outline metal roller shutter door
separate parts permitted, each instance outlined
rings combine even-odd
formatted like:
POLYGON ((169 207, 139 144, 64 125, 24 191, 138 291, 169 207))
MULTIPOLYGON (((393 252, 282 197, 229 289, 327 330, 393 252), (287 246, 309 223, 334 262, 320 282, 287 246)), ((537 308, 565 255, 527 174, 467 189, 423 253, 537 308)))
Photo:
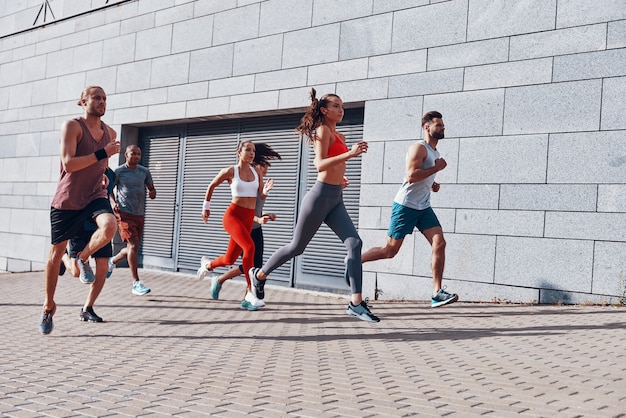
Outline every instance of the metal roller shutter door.
POLYGON ((179 165, 179 146, 180 140, 178 136, 156 138, 147 138, 142 145, 142 153, 146 165, 150 170, 157 193, 157 198, 153 200, 146 197, 145 226, 142 244, 144 257, 156 257, 170 261, 163 263, 159 263, 173 268, 173 249, 176 215, 176 188, 179 165))

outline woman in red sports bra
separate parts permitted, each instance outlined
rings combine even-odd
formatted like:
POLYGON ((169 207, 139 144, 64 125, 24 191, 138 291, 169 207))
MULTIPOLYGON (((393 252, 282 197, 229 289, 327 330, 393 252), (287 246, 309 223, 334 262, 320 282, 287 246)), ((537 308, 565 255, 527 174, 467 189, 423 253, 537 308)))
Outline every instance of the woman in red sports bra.
POLYGON ((351 300, 346 312, 349 315, 371 323, 379 321, 362 298, 362 275, 361 252, 362 242, 344 205, 342 191, 348 182, 345 177, 346 163, 349 159, 358 157, 369 149, 366 141, 356 142, 351 148, 347 147, 344 136, 336 131, 336 125, 342 121, 344 113, 343 103, 339 96, 329 93, 317 100, 315 89, 311 89, 311 102, 296 130, 314 146, 315 155, 314 164, 318 172, 317 181, 305 196, 301 205, 299 215, 291 242, 274 253, 261 269, 253 268, 250 274, 257 297, 263 300, 265 280, 270 273, 293 257, 302 253, 321 225, 325 223, 332 229, 345 245, 347 250, 346 262, 347 268, 347 275, 351 289, 351 300))

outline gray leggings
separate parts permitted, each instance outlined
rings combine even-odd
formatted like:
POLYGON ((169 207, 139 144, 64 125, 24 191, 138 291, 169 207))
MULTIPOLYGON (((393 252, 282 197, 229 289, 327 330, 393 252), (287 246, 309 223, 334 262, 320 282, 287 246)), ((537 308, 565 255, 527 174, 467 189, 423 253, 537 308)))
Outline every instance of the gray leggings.
POLYGON ((293 237, 290 243, 277 250, 264 265, 261 270, 268 275, 290 259, 303 253, 305 249, 323 222, 327 224, 343 242, 347 249, 347 267, 352 293, 362 293, 362 269, 361 256, 362 242, 354 225, 344 205, 341 185, 333 185, 317 181, 303 199, 293 237))

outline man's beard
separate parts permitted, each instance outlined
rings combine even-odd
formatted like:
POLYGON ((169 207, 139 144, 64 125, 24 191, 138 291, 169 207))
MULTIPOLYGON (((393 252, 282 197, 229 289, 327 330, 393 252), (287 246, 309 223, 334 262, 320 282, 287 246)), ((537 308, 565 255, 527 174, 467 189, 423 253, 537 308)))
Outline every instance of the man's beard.
POLYGON ((430 134, 435 139, 439 140, 444 138, 445 137, 444 133, 434 132, 430 134))

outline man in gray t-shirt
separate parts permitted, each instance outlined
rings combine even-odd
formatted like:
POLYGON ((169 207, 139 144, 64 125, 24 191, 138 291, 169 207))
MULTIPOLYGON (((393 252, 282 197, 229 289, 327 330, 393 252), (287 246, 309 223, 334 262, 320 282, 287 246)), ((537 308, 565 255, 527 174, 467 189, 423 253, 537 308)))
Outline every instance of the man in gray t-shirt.
POLYGON ((111 196, 113 209, 118 219, 118 228, 121 239, 128 245, 123 249, 115 256, 109 259, 109 273, 118 262, 126 257, 133 279, 132 293, 136 295, 144 295, 150 292, 150 288, 146 287, 138 277, 138 252, 144 230, 145 198, 146 188, 149 196, 152 200, 157 196, 150 171, 138 163, 141 159, 141 149, 135 145, 129 145, 125 151, 126 163, 115 170, 116 175, 114 185, 115 192, 111 196))

